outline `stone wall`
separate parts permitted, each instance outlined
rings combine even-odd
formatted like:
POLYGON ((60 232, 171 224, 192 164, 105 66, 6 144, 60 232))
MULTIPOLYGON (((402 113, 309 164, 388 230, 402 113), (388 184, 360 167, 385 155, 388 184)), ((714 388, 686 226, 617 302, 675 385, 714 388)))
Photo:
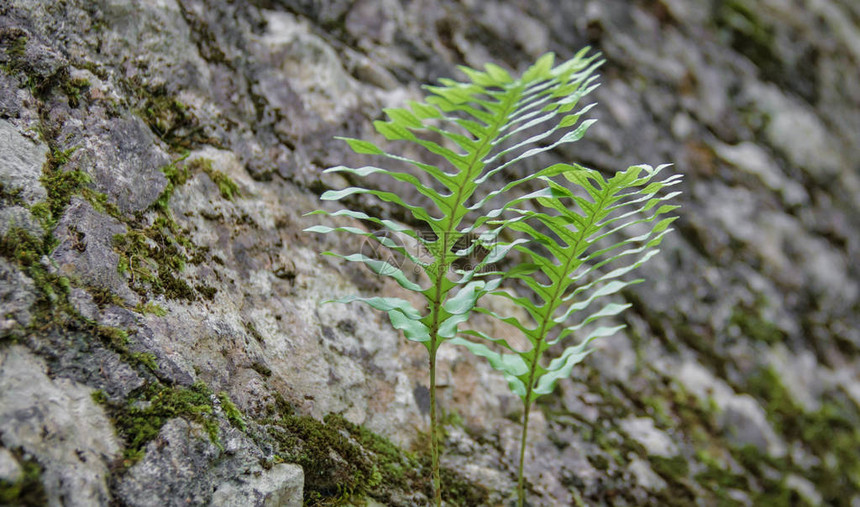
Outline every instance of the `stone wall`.
MULTIPOLYGON (((606 58, 588 138, 553 152, 540 162, 575 161, 608 172, 636 163, 671 163, 685 176, 680 216, 659 257, 640 271, 649 281, 622 294, 634 307, 621 318, 627 330, 606 340, 534 413, 526 472, 533 504, 819 504, 860 504, 860 304, 860 209, 860 5, 850 0, 681 1, 477 0, 256 0, 245 2, 186 0, 7 0, 0 13, 0 501, 60 505, 297 504, 366 496, 388 506, 427 503, 427 380, 425 349, 407 342, 378 314, 357 305, 320 305, 321 301, 349 294, 397 294, 399 289, 367 272, 318 255, 324 249, 357 250, 353 238, 302 234, 323 190, 345 184, 320 172, 331 165, 361 163, 333 135, 373 138, 371 123, 383 109, 421 97, 421 85, 458 74, 457 66, 493 62, 518 72, 548 49, 565 58, 589 44, 606 58)), ((444 463, 451 505, 498 505, 511 499, 517 463, 519 401, 495 372, 452 347, 440 351, 441 405, 446 423, 444 463)), ((364 200, 357 205, 402 221, 396 211, 364 200)))

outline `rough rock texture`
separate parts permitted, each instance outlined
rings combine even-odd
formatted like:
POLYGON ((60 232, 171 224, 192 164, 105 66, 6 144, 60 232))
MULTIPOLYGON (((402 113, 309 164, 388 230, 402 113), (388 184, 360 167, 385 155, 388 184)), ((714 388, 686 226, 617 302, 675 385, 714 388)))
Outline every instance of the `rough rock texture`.
POLYGON ((12 346, 4 349, 0 355, 0 425, 3 429, 2 444, 6 449, 19 449, 35 458, 44 468, 42 479, 50 505, 91 505, 108 503, 111 497, 107 485, 107 463, 119 453, 120 447, 111 424, 103 410, 91 399, 88 387, 66 379, 50 379, 43 361, 21 346, 12 346))
MULTIPOLYGON (((389 505, 426 503, 427 378, 423 348, 406 343, 383 317, 361 306, 319 305, 322 300, 355 293, 396 295, 399 289, 362 270, 317 255, 321 250, 357 251, 355 239, 302 234, 321 192, 347 183, 320 173, 325 166, 361 164, 333 135, 368 137, 381 109, 421 96, 420 85, 490 61, 519 71, 548 49, 566 58, 588 43, 607 58, 588 137, 542 158, 542 164, 569 159, 609 172, 633 163, 672 163, 685 177, 680 218, 661 255, 640 271, 650 281, 621 295, 633 308, 622 317, 628 330, 597 345, 599 350, 534 411, 526 467, 531 500, 535 505, 859 504, 860 494, 860 303, 860 83, 860 4, 850 0, 757 1, 413 0, 314 1, 136 0, 6 0, 0 7, 0 497, 21 503, 164 505, 174 503, 314 503, 355 493, 389 505), (368 432, 387 437, 410 455, 368 432)), ((511 498, 518 456, 518 401, 494 372, 451 347, 440 350, 441 403, 448 424, 443 459, 454 505, 500 504, 511 498)), ((398 221, 406 217, 367 200, 355 204, 398 221)))

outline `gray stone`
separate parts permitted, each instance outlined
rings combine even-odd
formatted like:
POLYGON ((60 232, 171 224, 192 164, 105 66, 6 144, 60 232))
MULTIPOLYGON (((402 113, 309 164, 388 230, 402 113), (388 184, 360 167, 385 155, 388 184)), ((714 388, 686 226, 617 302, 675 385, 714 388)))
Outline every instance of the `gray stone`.
POLYGON ((809 200, 808 194, 802 185, 792 180, 779 170, 775 162, 762 147, 750 142, 745 142, 734 146, 726 145, 722 143, 716 143, 712 145, 718 156, 739 169, 757 177, 769 188, 780 193, 787 204, 791 206, 806 204, 809 200))
POLYGON ((220 448, 200 425, 180 419, 171 419, 161 429, 157 438, 147 445, 145 457, 130 469, 118 485, 117 495, 130 506, 165 506, 199 504, 234 505, 239 499, 237 495, 248 494, 248 505, 297 505, 301 505, 303 476, 300 467, 285 465, 264 473, 260 465, 261 453, 247 436, 225 424, 220 425, 220 448))
POLYGON ((118 271, 119 256, 113 249, 114 236, 128 232, 125 225, 113 218, 98 212, 85 200, 74 197, 58 223, 54 233, 59 242, 51 257, 62 273, 76 278, 93 287, 109 289, 113 293, 129 302, 136 303, 138 297, 128 286, 124 278, 118 271))
POLYGON ((23 477, 23 471, 12 453, 5 448, 0 447, 0 481, 5 481, 9 483, 14 483, 23 477))
POLYGON ((7 448, 19 448, 31 455, 43 467, 42 480, 50 504, 80 506, 109 504, 112 496, 108 488, 108 464, 119 455, 120 447, 111 424, 102 408, 95 404, 91 396, 92 390, 80 384, 64 379, 50 379, 45 363, 21 346, 16 345, 0 349, 0 443, 7 448))
MULTIPOLYGON (((288 13, 271 11, 267 13, 268 28, 266 33, 260 42, 268 51, 277 67, 271 69, 275 76, 287 76, 289 85, 298 94, 298 98, 306 109, 329 122, 334 122, 343 117, 352 108, 357 106, 361 91, 358 82, 346 72, 334 50, 314 33, 306 22, 288 13)), ((275 108, 284 108, 283 85, 270 78, 261 80, 261 92, 275 108)))
POLYGON ((655 427, 653 419, 646 417, 640 417, 638 418, 631 418, 620 421, 619 426, 624 431, 634 440, 640 443, 646 450, 649 456, 652 455, 666 458, 670 458, 677 455, 679 451, 675 442, 663 431, 655 427))
POLYGON ((765 411, 755 399, 748 395, 740 395, 726 399, 723 405, 719 420, 726 433, 729 440, 739 446, 752 445, 762 452, 776 458, 783 458, 787 452, 786 445, 775 432, 773 428, 767 420, 765 411))
POLYGON ((45 235, 45 231, 32 214, 25 208, 21 206, 14 205, 3 208, 0 208, 0 237, 6 236, 11 228, 21 229, 33 238, 40 238, 45 235))
POLYGON ((124 214, 144 210, 154 202, 167 185, 167 180, 161 170, 171 160, 158 145, 155 137, 140 118, 116 118, 107 120, 97 120, 86 127, 90 135, 71 147, 76 149, 69 157, 69 161, 63 170, 76 169, 89 173, 92 178, 94 188, 98 191, 107 194, 110 202, 115 204, 124 214))
POLYGON ((765 133, 769 142, 784 153, 792 164, 805 170, 813 177, 822 181, 835 176, 846 162, 842 160, 840 147, 828 133, 826 127, 818 117, 806 107, 782 93, 773 86, 755 84, 748 89, 749 94, 767 116, 765 133))
POLYGON ((18 87, 11 77, 5 73, 0 73, 0 117, 15 117, 19 115, 21 109, 21 105, 17 95, 18 87))
POLYGON ((29 325, 32 317, 30 309, 36 299, 34 282, 18 269, 15 265, 11 264, 5 259, 0 256, 0 308, 2 308, 2 315, 0 315, 0 336, 5 335, 17 327, 29 325))
POLYGON ((99 314, 99 309, 92 296, 85 290, 75 287, 70 290, 68 298, 70 303, 81 316, 92 321, 98 320, 99 314))
POLYGON ((212 490, 206 473, 212 464, 221 454, 215 444, 211 442, 205 430, 200 426, 181 419, 172 419, 162 427, 158 437, 146 446, 146 453, 143 459, 128 470, 117 490, 119 498, 129 505, 136 507, 185 505, 189 503, 194 504, 205 504, 211 502, 212 490))
POLYGON ((17 128, 6 120, 0 119, 0 182, 6 187, 6 191, 22 188, 21 197, 27 204, 32 204, 45 199, 47 195, 39 180, 42 175, 42 167, 47 162, 48 147, 41 143, 36 143, 20 134, 17 128))
POLYGON ((750 445, 776 458, 783 458, 787 452, 787 446, 776 433, 768 421, 765 411, 757 401, 749 395, 736 393, 727 385, 699 364, 686 361, 678 370, 677 379, 684 388, 695 395, 707 405, 712 399, 719 411, 716 415, 716 421, 729 440, 740 446, 750 445))
POLYGON ((219 486, 212 495, 212 505, 227 507, 241 507, 245 506, 266 507, 282 506, 287 507, 300 507, 303 503, 304 472, 300 466, 292 464, 277 464, 270 469, 245 477, 240 477, 219 486))
POLYGON ((668 486, 665 480, 656 473, 645 460, 635 457, 628 466, 630 472, 638 484, 643 488, 649 491, 658 492, 665 490, 668 486))
POLYGON ((785 481, 786 487, 798 493, 801 498, 810 505, 817 506, 824 505, 823 497, 812 482, 796 474, 788 474, 785 481))

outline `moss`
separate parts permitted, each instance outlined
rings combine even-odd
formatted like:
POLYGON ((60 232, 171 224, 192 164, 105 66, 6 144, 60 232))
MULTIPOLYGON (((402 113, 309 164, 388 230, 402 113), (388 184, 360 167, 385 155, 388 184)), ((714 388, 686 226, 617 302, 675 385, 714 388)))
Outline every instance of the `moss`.
POLYGON ((46 225, 51 223, 52 217, 50 206, 46 201, 42 201, 32 205, 29 209, 32 215, 45 227, 46 225))
POLYGON ((197 284, 193 287, 201 297, 205 299, 210 301, 214 300, 214 297, 217 292, 216 288, 203 284, 197 284))
POLYGON ((43 168, 43 173, 39 180, 47 191, 47 211, 51 214, 43 213, 45 220, 42 224, 50 229, 59 219, 63 211, 68 205, 73 195, 81 192, 91 181, 90 176, 81 170, 63 171, 62 166, 68 162, 70 156, 76 151, 77 146, 66 150, 52 150, 43 168))
POLYGON ((729 500, 724 494, 727 489, 736 489, 745 491, 750 489, 749 480, 747 476, 743 474, 733 472, 721 461, 708 452, 700 449, 696 454, 697 460, 705 468, 694 476, 697 483, 714 493, 722 500, 729 500))
POLYGON ((182 299, 192 301, 196 299, 195 293, 189 284, 177 276, 185 267, 187 255, 184 249, 176 242, 171 234, 155 226, 141 230, 133 230, 128 233, 114 236, 113 241, 114 250, 121 256, 118 267, 120 273, 129 275, 130 287, 145 298, 149 293, 165 296, 172 299, 182 299))
POLYGON ((167 310, 162 307, 156 303, 150 301, 144 304, 138 304, 136 308, 136 312, 144 314, 150 314, 154 315, 158 317, 163 317, 167 315, 167 310))
POLYGON ((75 108, 79 106, 82 95, 91 85, 89 81, 83 78, 67 79, 62 83, 61 87, 63 91, 67 96, 71 107, 75 108))
POLYGON ((163 192, 152 205, 152 210, 158 213, 151 225, 145 226, 129 222, 130 232, 114 236, 114 249, 120 256, 118 267, 119 272, 130 277, 130 287, 141 296, 164 295, 169 298, 191 301, 196 300, 198 295, 210 300, 215 296, 216 289, 203 283, 198 284, 193 288, 178 275, 185 269, 186 263, 197 264, 204 261, 207 249, 199 247, 189 240, 172 217, 169 208, 169 201, 176 187, 184 184, 190 176, 190 171, 178 164, 189 155, 185 154, 161 169, 168 181, 163 192))
POLYGON ((34 237, 24 230, 13 226, 0 240, 0 254, 8 259, 15 261, 22 266, 29 267, 38 265, 41 257, 47 253, 44 246, 44 240, 39 238, 34 237))
POLYGON ((655 455, 651 455, 647 457, 651 463, 653 469, 664 478, 668 478, 674 481, 687 477, 689 473, 689 462, 682 456, 665 457, 655 455))
POLYGON ((197 128, 196 120, 190 113, 186 105, 167 92, 164 86, 153 89, 138 87, 137 92, 143 96, 143 102, 138 111, 141 117, 160 138, 172 146, 188 148, 187 131, 197 128))
POLYGON ((189 153, 187 152, 176 160, 161 168, 162 173, 164 174, 168 181, 165 188, 153 204, 152 207, 166 217, 170 218, 169 201, 176 188, 186 183, 190 175, 189 171, 184 167, 177 164, 188 157, 189 153))
POLYGON ((233 426, 243 431, 246 431, 246 424, 241 413, 234 403, 231 400, 226 392, 220 392, 218 395, 218 399, 226 417, 233 426))
POLYGON ((121 307, 125 305, 125 302, 108 288, 104 287, 87 287, 87 291, 92 297, 94 302, 101 310, 111 305, 119 306, 121 307))
POLYGON ((121 221, 125 219, 115 204, 108 202, 108 196, 92 189, 89 185, 92 181, 90 175, 80 170, 65 171, 61 167, 66 164, 78 147, 74 147, 64 150, 53 149, 50 154, 44 166, 40 180, 47 192, 46 202, 33 205, 30 210, 40 221, 46 231, 51 231, 68 205, 73 195, 79 195, 89 202, 95 210, 109 215, 121 221))
POLYGON ((103 405, 108 402, 108 396, 104 391, 100 390, 96 390, 91 393, 91 397, 94 402, 98 404, 103 405))
POLYGON ((189 170, 202 172, 208 175, 213 182, 218 186, 221 196, 229 201, 241 195, 237 184, 230 179, 227 175, 214 169, 212 164, 212 160, 204 158, 196 158, 188 163, 189 170))
POLYGON ((158 368, 156 358, 153 354, 144 352, 133 352, 129 354, 129 358, 138 363, 146 367, 153 372, 157 372, 158 368))
POLYGON ((166 387, 156 382, 144 387, 119 405, 113 405, 105 399, 103 403, 108 407, 118 433, 126 442, 124 466, 131 466, 143 456, 146 444, 157 436, 163 426, 168 420, 180 417, 201 424, 206 430, 211 441, 220 446, 217 421, 214 416, 212 393, 205 384, 198 382, 187 388, 181 387, 166 387))
POLYGON ((13 29, 8 31, 4 36, 12 39, 6 43, 6 62, 0 68, 7 74, 11 75, 16 73, 24 67, 26 63, 26 47, 29 39, 23 31, 19 29, 13 29))
MULTIPOLYGON (((431 485, 429 481, 430 458, 428 453, 414 454, 403 450, 384 438, 335 414, 328 414, 323 422, 308 416, 293 415, 290 407, 286 406, 270 411, 274 416, 264 421, 267 432, 277 441, 279 460, 301 464, 305 471, 305 505, 324 505, 341 504, 348 501, 361 503, 369 497, 385 504, 395 503, 401 495, 420 491, 429 496, 431 485)), ((443 467, 441 474, 445 485, 443 497, 449 505, 485 505, 489 494, 486 490, 467 481, 455 471, 443 467)))
POLYGON ((748 450, 744 450, 749 465, 758 467, 754 472, 761 473, 764 466, 790 469, 812 481, 822 494, 826 503, 840 503, 841 499, 849 498, 860 493, 860 456, 856 451, 860 446, 860 414, 855 404, 838 393, 830 393, 820 397, 821 407, 814 411, 806 411, 795 402, 781 381, 779 375, 771 368, 765 367, 749 378, 747 384, 749 393, 760 400, 774 429, 789 441, 797 441, 818 459, 818 463, 807 470, 789 458, 788 463, 777 463, 753 454, 748 450))
POLYGON ((0 203, 4 206, 18 205, 23 207, 24 201, 22 197, 23 187, 13 188, 7 188, 3 182, 0 182, 0 203))
POLYGON ((326 499, 347 497, 356 494, 360 497, 365 491, 365 487, 372 474, 372 462, 359 446, 345 438, 337 429, 326 425, 309 416, 298 416, 290 415, 269 422, 267 427, 269 434, 275 437, 279 445, 279 455, 284 461, 296 463, 303 467, 305 475, 305 501, 311 505, 323 503, 326 499))
POLYGON ((758 304, 753 307, 748 307, 738 306, 733 312, 730 318, 729 324, 738 326, 741 332, 750 340, 762 342, 768 344, 773 344, 782 342, 786 337, 785 333, 778 328, 775 324, 764 318, 761 314, 761 304, 758 304))
POLYGON ((12 452, 22 470, 22 475, 17 481, 12 482, 0 479, 0 505, 47 505, 47 496, 41 478, 43 470, 39 464, 32 459, 25 458, 20 450, 13 450, 12 452))
POLYGON ((100 325, 96 325, 96 334, 106 340, 113 350, 117 350, 126 351, 128 343, 128 332, 122 329, 110 326, 100 325))
POLYGON ((244 326, 248 333, 261 344, 265 343, 265 339, 262 334, 258 331, 252 322, 249 321, 244 323, 244 326))
POLYGON ((135 97, 133 109, 156 134, 176 152, 191 149, 195 146, 202 144, 220 145, 218 140, 208 136, 190 107, 184 103, 164 85, 153 86, 145 85, 135 78, 122 82, 131 97, 135 97))
POLYGON ((49 271, 42 262, 43 257, 49 254, 53 247, 54 239, 48 235, 41 238, 33 236, 23 229, 12 227, 4 236, 0 237, 0 255, 18 265, 26 275, 32 279, 37 290, 37 298, 34 308, 35 317, 31 327, 53 320, 60 313, 66 312, 71 308, 67 301, 70 285, 69 279, 49 271))
POLYGON ((251 368, 262 376, 264 377, 268 377, 272 375, 272 370, 264 364, 256 361, 252 363, 251 368))
POLYGON ((605 456, 597 454, 590 454, 586 456, 590 464, 596 469, 601 471, 605 471, 609 468, 610 462, 605 456))

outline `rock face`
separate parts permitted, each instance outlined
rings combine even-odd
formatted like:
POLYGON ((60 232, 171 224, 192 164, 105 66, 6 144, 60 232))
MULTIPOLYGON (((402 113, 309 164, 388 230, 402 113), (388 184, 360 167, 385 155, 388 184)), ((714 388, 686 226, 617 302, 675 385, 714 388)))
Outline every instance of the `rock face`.
MULTIPOLYGON (((427 503, 425 349, 408 343, 379 315, 359 305, 320 305, 321 301, 351 294, 398 295, 398 289, 368 272, 318 255, 322 250, 358 251, 353 238, 302 234, 321 192, 346 183, 320 174, 326 166, 361 164, 333 135, 368 137, 381 109, 420 97, 420 85, 490 61, 520 71, 548 49, 565 58, 589 44, 607 59, 588 138, 553 152, 540 162, 575 161, 609 172, 633 163, 671 163, 686 176, 677 230, 640 274, 649 281, 621 295, 634 306, 622 317, 628 330, 608 339, 534 412, 526 468, 532 504, 860 504, 860 443, 855 429, 860 422, 860 93, 860 4, 851 0, 681 1, 333 1, 118 0, 6 0, 0 11, 0 503, 296 505, 352 495, 396 506, 427 503)), ((517 466, 519 401, 495 372, 451 347, 440 350, 440 405, 449 416, 443 461, 450 505, 497 505, 511 499, 517 466)), ((395 220, 405 219, 384 206, 355 204, 395 220)))

